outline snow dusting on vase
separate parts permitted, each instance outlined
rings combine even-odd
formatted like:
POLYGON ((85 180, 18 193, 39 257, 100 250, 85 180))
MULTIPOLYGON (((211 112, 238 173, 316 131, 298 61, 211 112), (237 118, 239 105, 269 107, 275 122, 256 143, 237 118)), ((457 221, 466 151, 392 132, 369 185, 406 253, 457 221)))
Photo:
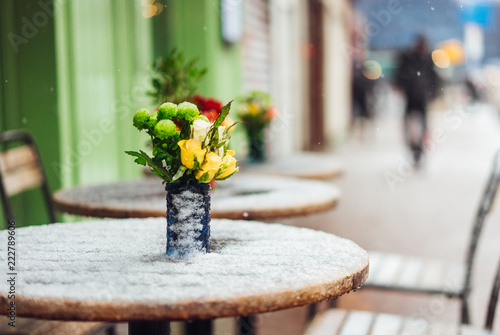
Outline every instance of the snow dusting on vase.
POLYGON ((187 185, 175 184, 166 184, 167 195, 166 197, 167 203, 167 255, 179 258, 198 252, 206 253, 210 251, 210 184, 204 184, 187 185))

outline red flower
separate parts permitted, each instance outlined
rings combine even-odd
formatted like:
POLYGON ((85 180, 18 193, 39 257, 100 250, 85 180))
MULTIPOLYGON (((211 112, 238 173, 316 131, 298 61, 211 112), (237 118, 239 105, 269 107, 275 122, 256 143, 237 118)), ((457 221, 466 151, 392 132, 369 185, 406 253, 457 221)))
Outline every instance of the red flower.
POLYGON ((191 99, 193 103, 197 106, 200 111, 200 112, 215 111, 218 115, 223 107, 222 103, 217 100, 209 98, 206 98, 202 96, 198 95, 194 95, 191 99))
POLYGON ((206 117, 207 117, 210 122, 214 122, 217 118, 220 113, 220 109, 218 112, 212 109, 213 110, 206 111, 202 111, 200 114, 206 117))
POLYGON ((278 111, 277 108, 273 107, 272 107, 267 110, 266 115, 269 118, 267 119, 272 119, 278 115, 278 111))
POLYGON ((203 109, 203 111, 208 110, 215 110, 219 115, 223 105, 222 107, 222 103, 214 99, 206 99, 203 109))

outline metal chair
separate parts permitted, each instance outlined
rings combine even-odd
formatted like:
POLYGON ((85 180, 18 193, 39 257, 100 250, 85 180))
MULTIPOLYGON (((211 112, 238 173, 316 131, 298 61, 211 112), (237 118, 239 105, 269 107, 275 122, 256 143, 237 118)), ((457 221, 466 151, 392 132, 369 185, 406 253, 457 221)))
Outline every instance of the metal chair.
POLYGON ((493 166, 476 215, 470 240, 465 263, 455 263, 440 259, 427 259, 394 253, 369 251, 370 261, 370 276, 363 287, 384 290, 401 291, 428 294, 442 294, 449 298, 459 299, 461 303, 461 321, 466 324, 470 322, 468 298, 471 288, 471 278, 478 241, 485 220, 492 207, 496 193, 500 184, 500 149, 496 154, 493 162, 493 166))
POLYGON ((32 136, 26 130, 12 130, 0 134, 1 153, 0 154, 0 192, 5 217, 7 224, 15 219, 10 199, 13 196, 35 188, 40 188, 43 196, 49 221, 52 223, 56 221, 55 213, 50 190, 48 185, 46 175, 40 157, 38 149, 32 136))
POLYGON ((431 334, 462 335, 493 335, 492 329, 494 320, 495 310, 497 305, 500 288, 500 263, 499 261, 488 306, 487 316, 484 328, 476 327, 465 324, 449 324, 441 322, 431 322, 421 317, 415 318, 391 314, 375 313, 363 311, 352 311, 340 309, 331 309, 317 315, 304 333, 306 335, 336 335, 340 334, 345 335, 409 335, 431 334))
MULTIPOLYGON (((37 146, 32 136, 26 130, 12 130, 0 134, 0 143, 1 147, 0 158, 0 194, 7 225, 15 219, 10 199, 13 196, 35 188, 40 188, 43 196, 48 217, 50 223, 54 223, 56 219, 52 198, 37 146)), ((111 335, 115 334, 114 325, 100 322, 64 322, 19 318, 15 330, 6 324, 0 327, 0 334, 64 334, 87 335, 107 334, 111 335)))

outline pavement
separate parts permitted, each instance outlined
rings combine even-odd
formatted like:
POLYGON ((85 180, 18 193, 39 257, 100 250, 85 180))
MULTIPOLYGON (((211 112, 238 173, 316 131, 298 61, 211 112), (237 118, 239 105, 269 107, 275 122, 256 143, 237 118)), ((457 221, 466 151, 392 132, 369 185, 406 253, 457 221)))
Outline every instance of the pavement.
MULTIPOLYGON (((408 152, 403 144, 402 117, 396 101, 389 100, 375 122, 364 129, 364 134, 357 131, 333 153, 345 164, 345 175, 332 181, 342 189, 343 195, 338 207, 328 212, 308 217, 287 220, 283 223, 318 229, 351 239, 367 250, 378 250, 460 261, 464 260, 474 217, 491 165, 494 154, 500 147, 500 113, 487 104, 465 105, 463 100, 449 97, 448 101, 434 107, 429 119, 430 138, 428 151, 419 170, 414 169, 408 152)), ((378 311, 452 322, 459 322, 459 304, 442 297, 377 291, 362 289, 337 299, 337 306, 343 308, 378 311)), ((484 324, 486 308, 493 276, 500 254, 500 200, 497 196, 497 203, 487 221, 480 239, 473 279, 472 303, 471 308, 473 324, 480 326, 484 324)), ((288 310, 260 315, 258 335, 302 335, 306 322, 306 308, 297 308, 288 310)), ((497 315, 496 327, 500 332, 500 316, 497 315)), ((328 308, 327 304, 322 304, 321 308, 328 308)))

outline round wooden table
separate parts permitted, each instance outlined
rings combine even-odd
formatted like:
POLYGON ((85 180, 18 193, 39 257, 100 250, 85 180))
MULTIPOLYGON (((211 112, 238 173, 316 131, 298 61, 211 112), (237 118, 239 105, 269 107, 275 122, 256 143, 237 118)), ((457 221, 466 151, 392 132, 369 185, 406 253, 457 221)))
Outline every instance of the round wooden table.
MULTIPOLYGON (((165 218, 140 219, 80 222, 20 228, 16 230, 16 298, 17 316, 56 320, 129 322, 130 334, 147 334, 148 329, 167 328, 169 320, 192 320, 247 315, 295 307, 337 297, 361 286, 368 277, 368 253, 349 240, 319 231, 276 224, 242 221, 212 220, 212 251, 207 254, 199 254, 185 260, 172 259, 165 255, 166 231, 165 218)), ((0 285, 0 303, 5 307, 10 303, 7 285, 0 285)), ((8 276, 5 270, 1 272, 0 280, 5 283, 8 276)), ((6 242, 8 231, 0 231, 0 237, 6 242)), ((0 314, 8 313, 7 308, 2 308, 0 314)))
POLYGON ((305 152, 301 152, 286 156, 272 159, 260 164, 246 165, 242 168, 247 172, 281 176, 322 180, 328 180, 340 176, 343 172, 343 164, 336 157, 331 154, 323 153, 305 152))
MULTIPOLYGON (((239 174, 223 182, 218 182, 212 194, 211 217, 216 218, 239 219, 266 219, 310 214, 330 209, 336 205, 342 192, 335 186, 324 182, 283 177, 246 174, 239 174)), ((166 213, 166 191, 159 178, 146 178, 140 181, 126 182, 121 182, 105 185, 77 187, 55 192, 54 199, 57 209, 63 212, 79 215, 95 217, 128 218, 165 217, 166 213)))

